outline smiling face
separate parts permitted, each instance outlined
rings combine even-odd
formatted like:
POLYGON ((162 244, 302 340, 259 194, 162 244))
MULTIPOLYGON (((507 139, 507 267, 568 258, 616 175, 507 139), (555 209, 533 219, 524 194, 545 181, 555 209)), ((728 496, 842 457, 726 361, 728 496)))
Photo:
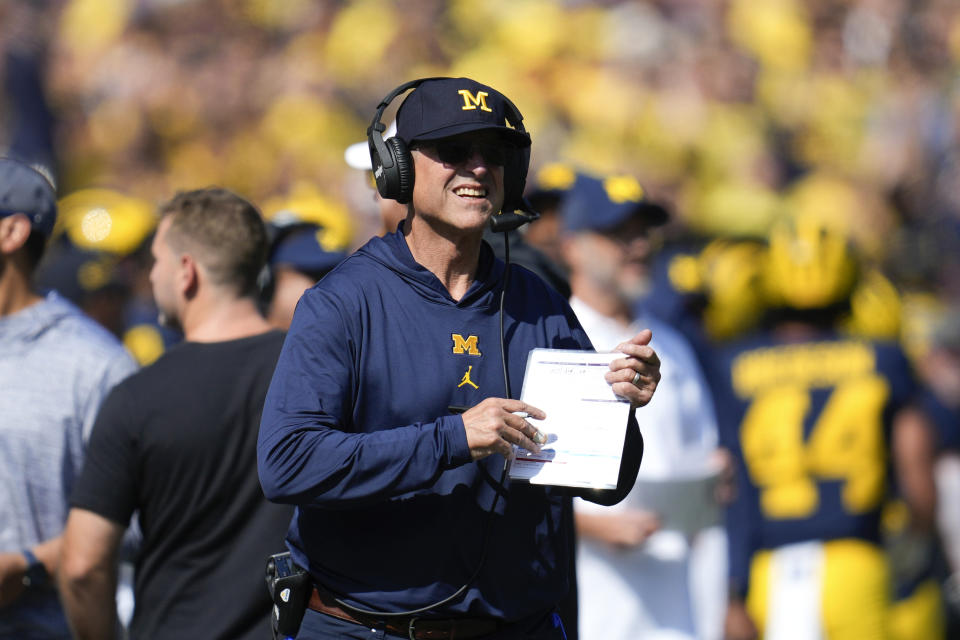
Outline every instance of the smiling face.
POLYGON ((417 214, 429 221, 463 231, 482 229, 490 217, 501 210, 504 196, 504 153, 509 149, 496 133, 478 131, 433 141, 416 142, 412 146, 415 176, 413 202, 417 214))

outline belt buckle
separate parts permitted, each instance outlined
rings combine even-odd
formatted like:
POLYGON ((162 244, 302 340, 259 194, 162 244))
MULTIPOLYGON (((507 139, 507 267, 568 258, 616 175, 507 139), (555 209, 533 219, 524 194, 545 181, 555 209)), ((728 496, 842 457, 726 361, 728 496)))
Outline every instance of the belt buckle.
POLYGON ((416 640, 415 633, 415 624, 419 618, 413 617, 412 616, 408 624, 408 636, 409 640, 416 640))

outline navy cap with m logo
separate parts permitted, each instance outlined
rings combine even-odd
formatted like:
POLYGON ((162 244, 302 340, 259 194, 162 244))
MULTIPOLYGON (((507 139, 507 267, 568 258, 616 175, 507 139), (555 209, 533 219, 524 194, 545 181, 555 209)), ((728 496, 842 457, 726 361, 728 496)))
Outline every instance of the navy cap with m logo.
POLYGON ((530 146, 530 136, 525 132, 516 129, 517 123, 511 121, 517 112, 501 92, 468 78, 441 78, 424 82, 406 97, 397 114, 397 136, 408 144, 416 140, 433 140, 479 130, 491 130, 499 132, 508 143, 519 147, 530 146))

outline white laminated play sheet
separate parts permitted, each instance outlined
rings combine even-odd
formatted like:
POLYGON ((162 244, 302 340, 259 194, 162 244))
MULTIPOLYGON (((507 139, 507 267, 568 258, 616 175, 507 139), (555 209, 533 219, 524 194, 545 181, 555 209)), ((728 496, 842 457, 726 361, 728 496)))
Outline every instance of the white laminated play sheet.
POLYGON ((549 436, 540 453, 532 453, 517 446, 508 473, 513 480, 527 480, 531 483, 601 489, 616 488, 630 408, 629 403, 617 397, 604 377, 611 361, 625 356, 621 352, 605 353, 569 350, 533 349, 528 356, 521 398, 525 402, 544 411, 547 417, 543 420, 528 419, 530 423, 549 436))

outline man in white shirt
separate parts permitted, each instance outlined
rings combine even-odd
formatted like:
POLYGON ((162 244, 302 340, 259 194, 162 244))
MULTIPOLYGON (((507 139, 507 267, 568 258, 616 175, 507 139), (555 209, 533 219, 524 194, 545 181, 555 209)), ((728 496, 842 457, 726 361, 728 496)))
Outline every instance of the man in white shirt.
POLYGON ((563 231, 562 254, 570 269, 571 305, 597 351, 610 350, 644 326, 653 329, 653 341, 662 360, 662 383, 656 398, 638 414, 645 440, 645 459, 635 487, 625 501, 614 507, 599 507, 577 500, 575 513, 579 538, 578 579, 580 594, 580 630, 582 640, 629 638, 671 640, 720 637, 724 605, 725 539, 718 522, 719 510, 708 487, 717 474, 717 429, 712 401, 694 352, 681 334, 653 316, 637 313, 638 303, 649 292, 651 261, 656 245, 651 236, 668 219, 665 208, 644 198, 642 186, 631 176, 594 177, 580 174, 562 204, 563 231))

